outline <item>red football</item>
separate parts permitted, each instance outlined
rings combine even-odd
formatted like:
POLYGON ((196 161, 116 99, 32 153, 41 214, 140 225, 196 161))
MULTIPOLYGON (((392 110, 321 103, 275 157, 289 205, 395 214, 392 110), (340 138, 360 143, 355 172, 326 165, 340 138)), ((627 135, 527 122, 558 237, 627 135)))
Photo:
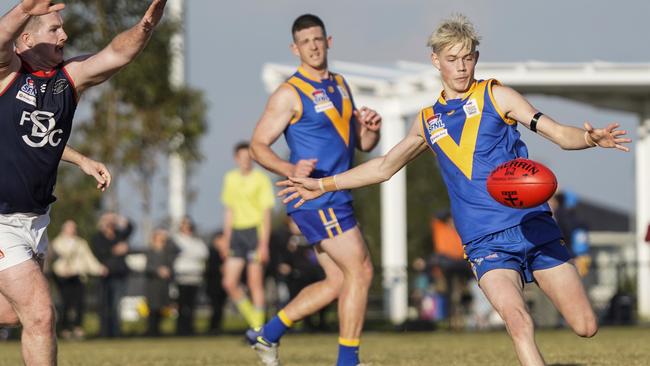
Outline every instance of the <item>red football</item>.
POLYGON ((545 166, 537 162, 522 158, 518 158, 501 164, 491 172, 487 179, 487 190, 494 199, 503 205, 514 208, 528 208, 540 205, 545 202, 553 195, 557 188, 557 181, 555 176, 551 170, 545 166))

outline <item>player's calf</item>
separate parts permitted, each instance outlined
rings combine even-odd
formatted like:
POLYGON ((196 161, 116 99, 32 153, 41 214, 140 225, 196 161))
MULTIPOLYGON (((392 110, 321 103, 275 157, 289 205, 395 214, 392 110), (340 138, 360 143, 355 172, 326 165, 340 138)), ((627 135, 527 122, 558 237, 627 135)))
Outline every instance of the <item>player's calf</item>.
POLYGON ((20 321, 15 312, 11 312, 10 314, 0 314, 0 328, 10 328, 19 327, 20 325, 20 321))

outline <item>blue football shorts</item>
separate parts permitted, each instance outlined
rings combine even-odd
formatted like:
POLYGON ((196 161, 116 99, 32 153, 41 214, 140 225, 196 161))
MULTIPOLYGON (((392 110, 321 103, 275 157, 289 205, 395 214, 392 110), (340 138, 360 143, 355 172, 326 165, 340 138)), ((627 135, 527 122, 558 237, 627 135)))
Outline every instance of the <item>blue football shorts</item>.
POLYGON ((517 271, 525 283, 533 282, 533 271, 556 267, 570 260, 570 255, 561 238, 561 232, 555 220, 549 214, 540 214, 516 226, 475 239, 465 245, 465 251, 475 276, 479 280, 487 272, 494 269, 511 269, 517 271))
POLYGON ((300 230, 310 244, 314 245, 325 239, 332 238, 341 234, 346 231, 355 227, 357 223, 351 203, 347 203, 342 205, 313 210, 298 210, 289 214, 294 221, 298 226, 300 230))

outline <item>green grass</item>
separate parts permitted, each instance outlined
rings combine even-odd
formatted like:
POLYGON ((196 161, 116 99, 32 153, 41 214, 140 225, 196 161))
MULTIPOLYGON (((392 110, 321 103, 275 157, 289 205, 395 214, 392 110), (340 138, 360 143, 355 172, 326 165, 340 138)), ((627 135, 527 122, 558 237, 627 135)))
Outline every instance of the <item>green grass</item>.
MULTIPOLYGON (((59 353, 59 364, 63 366, 71 365, 127 365, 150 366, 179 365, 219 365, 230 366, 257 365, 255 355, 243 342, 241 337, 229 336, 214 337, 146 339, 134 338, 112 341, 96 340, 81 342, 60 342, 59 353)), ((363 361, 373 366, 470 365, 517 365, 510 342, 504 331, 480 333, 454 333, 440 331, 428 333, 365 333, 362 342, 361 356, 363 361)), ((594 339, 581 339, 566 330, 547 330, 538 332, 538 341, 548 363, 555 366, 618 365, 632 366, 650 364, 650 329, 639 328, 603 328, 594 339)), ((283 339, 281 354, 284 366, 331 366, 335 364, 337 335, 332 333, 321 335, 289 335, 283 339)), ((18 342, 0 343, 0 365, 22 365, 18 342)))

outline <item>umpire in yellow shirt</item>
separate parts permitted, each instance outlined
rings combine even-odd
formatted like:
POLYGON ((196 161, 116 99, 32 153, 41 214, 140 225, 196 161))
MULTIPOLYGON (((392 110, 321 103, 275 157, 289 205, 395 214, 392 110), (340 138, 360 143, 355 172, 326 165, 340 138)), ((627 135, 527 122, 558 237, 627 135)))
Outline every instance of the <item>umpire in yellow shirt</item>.
POLYGON ((224 267, 223 280, 223 286, 228 295, 233 301, 250 326, 256 328, 264 325, 265 303, 263 283, 264 279, 264 264, 268 262, 269 256, 269 243, 271 224, 271 213, 275 199, 271 180, 261 171, 253 168, 253 162, 250 156, 248 142, 241 142, 234 147, 234 158, 238 168, 229 171, 224 178, 221 200, 225 208, 224 235, 229 247, 224 267), (250 300, 239 284, 242 272, 245 268, 247 272, 247 283, 251 296, 250 300))

